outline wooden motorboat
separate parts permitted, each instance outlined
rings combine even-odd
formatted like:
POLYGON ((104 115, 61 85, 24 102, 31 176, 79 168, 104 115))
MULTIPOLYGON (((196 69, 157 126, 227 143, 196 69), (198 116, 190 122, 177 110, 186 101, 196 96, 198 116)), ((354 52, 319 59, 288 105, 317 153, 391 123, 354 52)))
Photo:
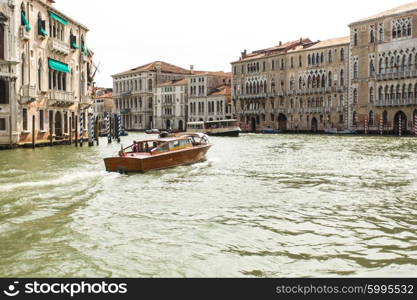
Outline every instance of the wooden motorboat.
POLYGON ((187 134, 162 138, 151 139, 135 142, 130 146, 120 151, 118 157, 108 158, 104 159, 105 167, 108 172, 116 172, 125 174, 135 172, 146 172, 152 170, 156 170, 191 164, 205 160, 206 154, 212 145, 210 144, 206 135, 199 133, 187 134))

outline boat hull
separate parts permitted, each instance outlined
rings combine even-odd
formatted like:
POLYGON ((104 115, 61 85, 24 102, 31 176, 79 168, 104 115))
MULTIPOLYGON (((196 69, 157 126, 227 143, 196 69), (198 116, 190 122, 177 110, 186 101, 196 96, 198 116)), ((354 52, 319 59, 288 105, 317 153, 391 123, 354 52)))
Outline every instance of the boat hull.
POLYGON ((205 160, 206 154, 211 147, 211 145, 207 145, 197 146, 193 148, 165 153, 144 158, 126 157, 117 157, 104 159, 105 166, 107 172, 130 173, 144 173, 153 170, 157 170, 192 164, 205 160))
POLYGON ((240 130, 235 130, 233 131, 215 132, 208 132, 206 133, 210 136, 225 137, 239 137, 241 132, 240 130))

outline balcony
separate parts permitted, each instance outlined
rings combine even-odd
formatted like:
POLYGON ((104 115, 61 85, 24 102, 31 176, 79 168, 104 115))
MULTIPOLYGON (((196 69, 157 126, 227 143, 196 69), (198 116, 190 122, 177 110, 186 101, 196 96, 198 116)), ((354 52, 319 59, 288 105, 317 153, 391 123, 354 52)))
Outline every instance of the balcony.
POLYGON ((344 111, 344 106, 337 106, 336 111, 339 113, 343 113, 344 111))
POLYGON ((120 112, 120 114, 125 115, 129 114, 131 111, 131 109, 121 109, 120 112))
POLYGON ((50 38, 49 43, 49 50, 58 54, 64 55, 68 55, 70 52, 70 47, 67 43, 55 38, 50 38))
POLYGON ((36 101, 37 95, 36 90, 36 86, 27 85, 23 85, 21 89, 21 99, 23 104, 27 104, 36 101))
POLYGON ((54 107, 69 107, 75 104, 75 97, 73 92, 69 92, 57 90, 50 90, 48 95, 49 101, 49 106, 54 107))
POLYGON ((325 107, 324 110, 325 113, 331 113, 332 109, 331 107, 325 107))
POLYGON ((377 101, 376 101, 375 105, 378 107, 387 107, 400 106, 417 105, 417 97, 416 99, 410 98, 405 98, 401 99, 385 99, 377 101))
POLYGON ((404 70, 400 70, 391 72, 381 73, 376 74, 376 80, 380 81, 389 80, 396 80, 408 78, 413 78, 417 77, 417 70, 414 70, 406 69, 404 70))
POLYGON ((82 61, 84 62, 88 62, 89 60, 89 56, 87 56, 83 51, 82 53, 82 61))
POLYGON ((281 91, 279 91, 278 94, 279 97, 284 97, 285 96, 285 92, 281 91))
POLYGON ((30 40, 30 30, 29 32, 27 31, 25 26, 20 26, 19 31, 19 37, 23 40, 30 40))

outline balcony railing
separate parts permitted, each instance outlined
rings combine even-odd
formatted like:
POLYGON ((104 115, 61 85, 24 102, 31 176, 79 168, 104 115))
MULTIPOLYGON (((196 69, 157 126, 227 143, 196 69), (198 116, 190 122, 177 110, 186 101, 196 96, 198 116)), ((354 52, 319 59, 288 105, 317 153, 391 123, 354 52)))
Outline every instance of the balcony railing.
POLYGON ((67 107, 71 106, 75 104, 75 99, 74 94, 75 93, 71 92, 56 90, 50 90, 48 94, 49 100, 49 105, 55 107, 67 107))
POLYGON ((67 43, 55 38, 50 38, 49 43, 49 47, 50 51, 60 54, 67 55, 70 53, 70 47, 67 43))
POLYGON ((22 86, 22 90, 21 94, 22 98, 22 102, 25 104, 35 101, 36 101, 37 95, 36 90, 36 86, 27 85, 23 85, 25 86, 22 86))
POLYGON ((417 70, 414 70, 407 69, 403 70, 400 70, 396 71, 396 70, 388 72, 380 73, 376 74, 376 79, 380 81, 383 80, 395 80, 407 78, 412 78, 417 77, 417 70))
POLYGON ((417 105, 417 98, 404 98, 400 99, 387 99, 379 100, 375 102, 375 105, 379 107, 401 106, 413 105, 417 105))
POLYGON ((22 40, 30 40, 30 30, 29 32, 27 31, 25 26, 20 26, 19 31, 19 35, 22 40))
POLYGON ((130 113, 131 111, 131 109, 121 109, 120 112, 120 114, 125 115, 130 113))
POLYGON ((336 110, 337 110, 338 113, 340 113, 344 112, 344 106, 337 106, 336 110))

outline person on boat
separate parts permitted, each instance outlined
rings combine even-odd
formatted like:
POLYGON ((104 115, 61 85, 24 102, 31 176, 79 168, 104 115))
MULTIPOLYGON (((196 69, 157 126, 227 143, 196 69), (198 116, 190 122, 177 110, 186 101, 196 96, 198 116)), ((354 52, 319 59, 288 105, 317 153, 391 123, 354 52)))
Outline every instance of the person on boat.
POLYGON ((145 141, 145 152, 148 152, 146 153, 150 152, 149 146, 147 141, 146 143, 145 141))
POLYGON ((139 153, 139 147, 136 141, 135 142, 134 140, 132 149, 133 153, 139 153))

